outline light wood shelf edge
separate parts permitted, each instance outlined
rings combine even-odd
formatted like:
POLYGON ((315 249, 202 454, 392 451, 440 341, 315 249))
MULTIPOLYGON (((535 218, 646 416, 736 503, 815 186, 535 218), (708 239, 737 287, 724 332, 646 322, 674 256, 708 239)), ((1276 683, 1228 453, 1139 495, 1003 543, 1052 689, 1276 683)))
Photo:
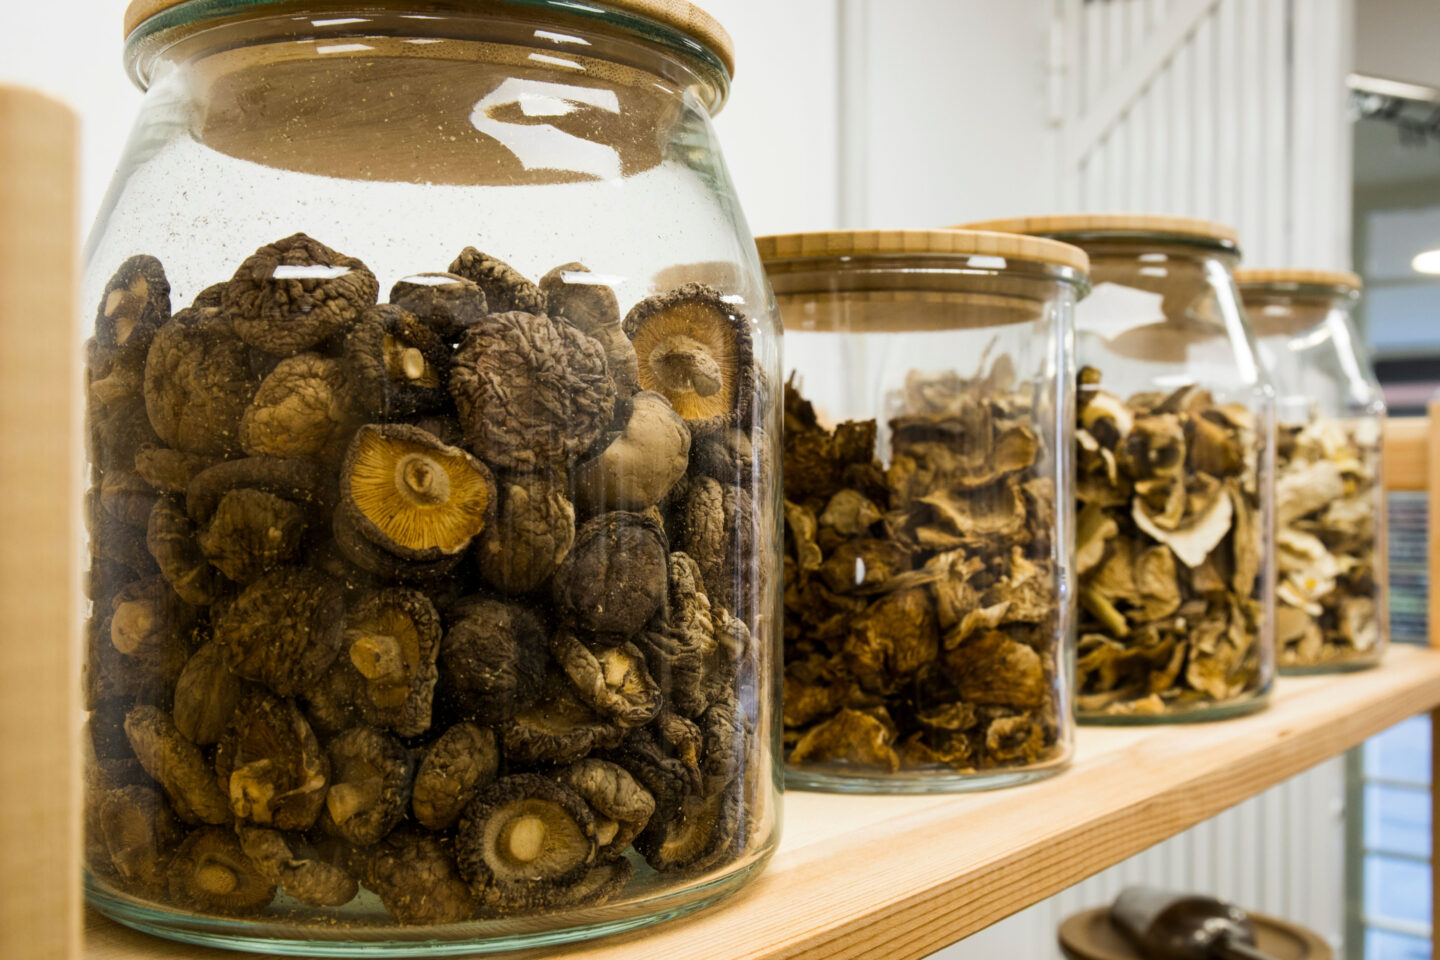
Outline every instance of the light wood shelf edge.
POLYGON ((1430 450, 1429 425, 1436 417, 1433 409, 1431 417, 1415 417, 1391 418, 1387 420, 1382 439, 1382 482, 1388 491, 1425 491, 1428 485, 1430 450))
MULTIPOLYGON (((787 836, 769 869, 732 900, 700 915, 633 935, 572 947, 503 955, 510 960, 571 957, 577 960, 794 960, 798 958, 914 960, 953 943, 1345 750, 1401 720, 1440 706, 1440 652, 1399 646, 1378 669, 1345 675, 1283 680, 1270 707, 1250 717, 1210 724, 1140 728, 1082 728, 1074 768, 1050 780, 1011 790, 979 794, 919 797, 786 794, 787 836)), ((224 952, 159 943, 96 918, 91 923, 88 960, 235 960, 224 952)))

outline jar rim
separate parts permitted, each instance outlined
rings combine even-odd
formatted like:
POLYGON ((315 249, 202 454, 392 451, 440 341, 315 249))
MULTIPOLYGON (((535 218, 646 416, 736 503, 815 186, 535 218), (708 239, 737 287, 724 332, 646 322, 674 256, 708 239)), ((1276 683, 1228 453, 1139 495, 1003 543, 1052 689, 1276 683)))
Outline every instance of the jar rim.
POLYGON ((1303 268, 1243 268, 1235 272, 1236 283, 1246 292, 1260 293, 1268 290, 1276 293, 1308 295, 1325 294, 1357 294, 1362 291, 1364 286, 1362 278, 1353 272, 1303 268))
POLYGON ((724 87, 733 79, 735 68, 733 40, 722 24, 709 13, 687 0, 468 0, 131 0, 124 17, 126 59, 132 76, 140 82, 133 64, 142 46, 162 32, 192 27, 222 18, 271 13, 292 13, 313 10, 335 11, 362 8, 371 12, 393 12, 468 15, 491 13, 508 8, 541 8, 571 19, 593 20, 624 28, 642 40, 686 57, 708 71, 720 74, 722 103, 724 87))
POLYGON ((1238 234, 1235 228, 1218 222, 1195 218, 1165 215, 1130 213, 1084 213, 1039 215, 987 220, 957 225, 964 229, 989 230, 1059 238, 1074 242, 1082 240, 1165 240, 1238 252, 1238 234))
POLYGON ((767 264, 780 261, 899 255, 934 256, 988 256, 1019 259, 1068 268, 1088 276, 1090 267, 1088 254, 1078 247, 1056 240, 1007 232, 951 228, 947 229, 837 230, 767 235, 755 238, 761 261, 767 264))

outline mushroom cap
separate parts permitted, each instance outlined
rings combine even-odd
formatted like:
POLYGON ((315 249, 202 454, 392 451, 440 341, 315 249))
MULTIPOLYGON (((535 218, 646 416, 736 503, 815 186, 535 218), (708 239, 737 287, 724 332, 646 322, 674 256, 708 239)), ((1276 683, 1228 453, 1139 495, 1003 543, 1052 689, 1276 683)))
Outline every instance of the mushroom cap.
POLYGON ((612 287, 607 283, 591 281, 591 271, 583 263, 571 262, 554 268, 540 279, 539 288, 544 296, 544 310, 549 316, 564 320, 593 337, 601 328, 617 326, 622 322, 617 298, 612 287))
POLYGON ((144 375, 145 408, 155 433, 169 446, 183 451, 213 456, 232 456, 240 452, 239 428, 242 417, 260 384, 251 371, 247 346, 236 336, 232 323, 216 310, 199 311, 182 311, 161 327, 150 344, 144 375))
POLYGON ((633 398, 630 416, 622 432, 598 455, 579 464, 575 472, 576 503, 584 513, 591 514, 612 510, 642 512, 660 502, 687 471, 691 450, 691 434, 684 420, 661 394, 643 390, 633 398))
POLYGON ((360 421, 360 394, 341 361, 314 353, 303 353, 281 359, 265 377, 239 423, 240 442, 244 451, 252 456, 303 457, 332 460, 343 450, 350 433, 360 421))
POLYGON ((596 861, 596 825, 589 807, 579 796, 557 782, 537 774, 516 774, 496 780, 467 807, 462 817, 457 838, 457 858, 461 872, 477 891, 496 886, 518 893, 534 887, 568 884, 582 877, 596 861))
POLYGON ((210 913, 225 914, 245 914, 259 912, 274 898, 275 886, 264 878, 260 869, 245 854, 239 840, 232 830, 215 827, 203 827, 192 832, 182 843, 168 869, 168 886, 170 898, 174 904, 210 913))
POLYGON ((346 336, 344 344, 344 367, 358 402, 369 416, 381 419, 395 419, 439 408, 449 399, 446 391, 451 350, 440 333, 403 308, 390 304, 369 307, 346 336))
POLYGON ((446 610, 447 629, 441 645, 440 666, 442 677, 441 694, 447 713, 485 724, 501 722, 532 703, 542 692, 545 682, 545 626, 531 608, 484 595, 458 600, 446 610))
POLYGON ((410 313, 446 340, 452 342, 459 339, 467 328, 479 322, 490 310, 485 293, 474 281, 453 273, 420 273, 403 278, 392 287, 389 299, 391 303, 410 313))
POLYGON ((521 273, 502 260, 467 246, 449 267, 448 272, 471 281, 479 286, 484 293, 490 314, 517 311, 535 314, 543 313, 545 308, 544 297, 538 287, 521 273))
POLYGON ((499 767, 499 750, 493 729, 469 723, 459 723, 448 729, 427 748, 418 766, 412 796, 412 813, 421 825, 432 830, 443 830, 453 825, 474 796, 494 779, 499 767))
POLYGON ((214 768, 221 787, 227 791, 232 811, 238 820, 284 830, 306 830, 314 823, 325 797, 330 766, 302 713, 292 701, 279 699, 253 688, 238 706, 217 745, 214 768))
POLYGON ((658 521, 650 516, 615 510, 591 519, 578 530, 575 544, 552 580, 552 596, 560 616, 598 639, 618 643, 635 635, 664 604, 668 574, 668 553, 666 537, 658 521))

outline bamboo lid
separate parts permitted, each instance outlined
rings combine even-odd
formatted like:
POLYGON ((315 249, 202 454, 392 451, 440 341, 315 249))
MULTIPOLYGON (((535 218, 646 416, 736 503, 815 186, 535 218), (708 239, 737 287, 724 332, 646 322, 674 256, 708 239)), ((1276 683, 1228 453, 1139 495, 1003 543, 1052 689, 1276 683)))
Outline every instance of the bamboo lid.
POLYGON ((988 256, 1026 260, 1071 268, 1089 274, 1089 257, 1083 250, 1069 244, 1039 237, 1019 235, 1015 232, 995 232, 972 229, 911 230, 843 230, 761 236, 755 240, 762 261, 770 261, 832 257, 909 254, 988 256))
MULTIPOLYGON (((721 61, 727 73, 733 77, 735 69, 733 40, 723 26, 709 13, 687 0, 596 0, 585 5, 574 5, 577 10, 584 11, 591 7, 632 14, 669 27, 707 48, 721 61)), ((124 31, 127 38, 146 20, 168 10, 181 6, 190 0, 131 0, 124 17, 124 31)), ((451 12, 472 8, 476 11, 493 10, 497 5, 491 0, 464 0, 460 2, 438 3, 434 0, 405 0, 399 4, 409 12, 418 12, 430 7, 440 7, 451 12)), ((383 7, 396 0, 382 0, 363 3, 356 0, 354 7, 372 9, 376 6, 383 7)), ((316 6, 328 9, 343 5, 330 0, 317 0, 316 6)))
POLYGON ((1297 268, 1262 269, 1258 268, 1248 268, 1235 271, 1235 281, 1242 286, 1301 285, 1341 288, 1357 291, 1363 290, 1363 282, 1360 276, 1352 272, 1297 268))
POLYGON ((1202 219, 1161 215, 1121 213, 1088 213, 1036 216, 991 220, 959 225, 963 229, 1000 231, 1030 235, 1059 236, 1100 233, 1129 234, 1152 234, 1238 245, 1238 235, 1233 227, 1202 219))

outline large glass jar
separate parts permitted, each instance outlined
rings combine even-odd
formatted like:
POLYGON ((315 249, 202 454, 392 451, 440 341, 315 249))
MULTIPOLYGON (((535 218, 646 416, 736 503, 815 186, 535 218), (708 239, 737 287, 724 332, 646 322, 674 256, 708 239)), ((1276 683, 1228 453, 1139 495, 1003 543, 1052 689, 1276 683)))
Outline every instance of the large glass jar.
POLYGON ((1076 570, 1080 605, 1077 660, 1077 709, 1082 722, 1125 722, 1213 719, 1257 709, 1267 701, 1275 673, 1272 527, 1274 394, 1262 366, 1232 278, 1240 254, 1233 229, 1206 221, 1141 215, 1068 215, 997 221, 973 226, 1054 237, 1081 246, 1090 256, 1094 291, 1076 312, 1076 341, 1080 372, 1076 459, 1076 570))
POLYGON ((1068 763, 1074 738, 1069 679, 1073 668, 1073 496, 1069 453, 1074 433, 1073 306, 1087 286, 1085 255, 1068 244, 994 233, 943 231, 855 231, 763 237, 758 241, 786 328, 784 472, 785 515, 784 734, 789 785, 822 790, 912 792, 977 789, 1018 783, 1055 773, 1068 763))
POLYGON ((88 249, 85 299, 98 306, 86 361, 90 474, 88 861, 90 900, 111 918, 170 937, 291 954, 465 953, 573 940, 687 913, 732 891, 762 867, 778 840, 779 509, 779 335, 768 287, 709 123, 728 92, 730 41, 707 14, 674 0, 516 0, 512 2, 137 0, 129 13, 128 68, 147 96, 88 249))
POLYGON ((1386 411, 1381 390, 1351 317, 1362 283, 1353 273, 1300 269, 1245 269, 1236 275, 1246 311, 1277 394, 1275 535, 1276 573, 1276 642, 1281 672, 1313 673, 1373 666, 1382 659, 1389 638, 1385 496, 1380 480, 1380 445, 1386 411))

